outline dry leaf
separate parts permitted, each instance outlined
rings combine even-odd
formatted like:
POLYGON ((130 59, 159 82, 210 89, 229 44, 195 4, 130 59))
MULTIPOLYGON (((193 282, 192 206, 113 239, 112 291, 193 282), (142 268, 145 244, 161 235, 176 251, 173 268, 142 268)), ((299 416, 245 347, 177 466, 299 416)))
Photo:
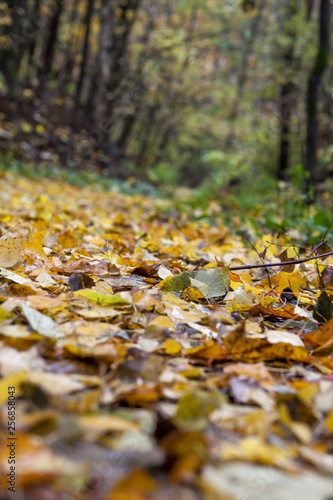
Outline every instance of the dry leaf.
POLYGON ((0 241, 0 266, 5 268, 9 268, 14 266, 18 262, 20 255, 20 251, 22 247, 23 240, 22 235, 14 238, 5 238, 7 239, 1 238, 0 241))

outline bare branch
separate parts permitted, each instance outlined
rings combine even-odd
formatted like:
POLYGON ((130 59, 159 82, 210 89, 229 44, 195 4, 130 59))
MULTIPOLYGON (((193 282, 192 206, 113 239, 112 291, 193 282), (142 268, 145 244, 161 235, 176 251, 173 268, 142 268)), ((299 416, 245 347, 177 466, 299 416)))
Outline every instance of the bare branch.
POLYGON ((232 271, 241 270, 251 269, 256 268, 260 268, 275 267, 293 264, 298 264, 312 260, 318 259, 332 255, 333 255, 333 251, 329 252, 321 255, 313 256, 302 259, 292 261, 276 263, 266 264, 248 265, 231 267, 227 268, 232 271))

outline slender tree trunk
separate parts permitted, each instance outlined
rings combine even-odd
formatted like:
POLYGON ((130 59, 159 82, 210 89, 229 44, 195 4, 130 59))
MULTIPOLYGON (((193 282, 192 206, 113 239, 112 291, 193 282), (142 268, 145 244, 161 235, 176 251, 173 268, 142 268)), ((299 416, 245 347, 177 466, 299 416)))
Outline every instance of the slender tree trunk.
POLYGON ((86 27, 83 49, 82 57, 79 76, 76 89, 75 102, 75 112, 78 108, 80 103, 81 94, 84 80, 86 72, 86 68, 88 56, 89 48, 89 39, 91 24, 91 20, 93 12, 94 0, 88 0, 87 8, 84 20, 84 24, 86 27))
POLYGON ((112 0, 105 0, 102 9, 101 45, 100 52, 100 80, 98 92, 98 99, 96 107, 96 120, 111 120, 113 107, 120 94, 120 88, 122 76, 122 71, 124 64, 128 41, 138 8, 141 0, 129 0, 121 2, 116 9, 112 0))
POLYGON ((111 76, 112 59, 114 47, 114 35, 115 15, 114 10, 115 8, 113 0, 103 0, 102 5, 101 16, 100 42, 98 68, 93 85, 94 94, 96 103, 95 110, 95 119, 96 125, 102 119, 107 118, 107 111, 108 107, 107 102, 109 97, 108 94, 108 86, 111 76))
POLYGON ((137 120, 139 112, 138 108, 136 108, 134 113, 127 114, 124 121, 122 125, 122 129, 121 134, 117 141, 116 146, 117 148, 122 149, 126 149, 130 136, 133 130, 135 124, 137 120))
POLYGON ((87 94, 87 101, 84 106, 86 114, 90 116, 96 116, 97 118, 97 114, 94 108, 96 100, 97 89, 99 84, 99 64, 97 60, 97 55, 95 61, 91 70, 89 73, 89 86, 87 94))
MULTIPOLYGON (((176 90, 167 85, 163 91, 165 107, 161 106, 160 98, 159 97, 161 92, 160 88, 157 92, 154 100, 156 104, 151 106, 148 117, 146 133, 142 142, 142 146, 136 160, 136 164, 142 171, 149 166, 157 166, 158 160, 165 151, 171 137, 174 133, 175 129, 175 112, 183 103, 184 95, 178 96, 176 90), (150 143, 152 145, 158 144, 157 152, 155 155, 153 150, 148 159, 146 152, 149 148, 150 143), (168 111, 160 116, 158 114, 161 109, 168 111), (181 102, 178 101, 181 96, 181 102)), ((195 28, 197 17, 197 6, 194 1, 190 14, 186 28, 188 34, 186 46, 186 53, 178 74, 178 83, 182 82, 188 70, 190 63, 190 59, 193 35, 195 28)))
MULTIPOLYGON (((75 63, 74 58, 72 47, 76 41, 74 37, 70 37, 67 41, 63 51, 64 55, 64 60, 61 66, 58 78, 58 82, 56 94, 62 97, 67 96, 67 86, 72 80, 72 76, 73 68, 75 63)), ((69 25, 71 29, 74 29, 76 23, 78 18, 78 8, 79 0, 72 0, 72 5, 68 17, 65 22, 69 25)))
POLYGON ((28 27, 30 31, 29 36, 29 42, 27 45, 27 49, 29 53, 29 57, 28 59, 29 67, 32 63, 36 46, 36 40, 39 30, 38 24, 36 24, 36 20, 39 14, 41 5, 41 0, 34 0, 34 4, 28 20, 28 27))
MULTIPOLYGON (((144 98, 145 90, 143 82, 143 74, 146 60, 147 60, 147 51, 142 51, 139 57, 138 63, 133 75, 130 85, 133 89, 135 84, 140 90, 142 92, 131 92, 131 97, 127 113, 124 118, 116 145, 120 149, 126 149, 128 144, 136 122, 137 122, 139 115, 144 103, 144 98)), ((150 7, 147 13, 149 17, 145 29, 141 42, 146 47, 148 47, 149 39, 151 34, 154 30, 154 20, 159 16, 155 5, 150 7)))
POLYGON ((286 180, 287 176, 287 172, 290 166, 290 141, 291 127, 292 109, 291 102, 294 86, 292 82, 288 82, 281 85, 280 100, 280 149, 277 176, 279 180, 286 180))
POLYGON ((316 178, 317 152, 318 110, 317 112, 318 96, 318 89, 323 74, 328 64, 330 45, 330 0, 321 0, 319 8, 320 9, 319 28, 319 43, 317 57, 309 78, 306 100, 307 126, 306 141, 306 159, 305 168, 307 176, 306 181, 306 190, 309 203, 314 201, 314 196, 313 187, 315 186, 316 178))
POLYGON ((306 0, 306 19, 308 22, 311 18, 314 6, 315 1, 313 0, 306 0))
POLYGON ((156 126, 157 120, 157 113, 160 107, 160 104, 155 103, 150 106, 147 113, 145 124, 142 128, 138 141, 140 145, 139 151, 134 162, 141 173, 141 175, 145 175, 147 157, 147 153, 149 146, 151 135, 152 129, 156 126))
POLYGON ((257 8, 257 14, 254 18, 250 30, 250 34, 247 41, 245 43, 243 48, 237 81, 237 89, 236 96, 233 103, 230 115, 230 127, 229 132, 226 138, 226 145, 231 146, 236 135, 235 123, 240 111, 240 104, 243 97, 244 91, 248 76, 248 72, 249 56, 252 52, 255 41, 258 35, 261 22, 266 4, 266 0, 261 0, 257 8))
POLYGON ((117 25, 114 34, 114 42, 112 62, 111 73, 111 78, 108 85, 108 89, 110 97, 110 100, 108 104, 108 112, 111 114, 116 101, 120 95, 120 87, 123 75, 123 69, 125 61, 125 56, 132 27, 136 18, 136 14, 139 8, 141 0, 128 0, 125 2, 121 2, 120 7, 120 12, 116 18, 117 25))
POLYGON ((47 79, 49 74, 52 67, 53 60, 57 39, 59 23, 63 7, 63 0, 56 0, 54 6, 54 11, 50 17, 50 20, 47 31, 48 35, 43 46, 40 60, 40 64, 38 72, 39 84, 38 94, 42 99, 44 96, 47 79))
POLYGON ((280 93, 280 149, 277 173, 278 180, 286 180, 288 170, 290 166, 290 139, 292 128, 291 122, 292 118, 295 86, 292 80, 292 74, 294 63, 294 49, 296 40, 295 25, 295 15, 297 14, 299 6, 299 0, 287 0, 287 5, 283 20, 283 29, 284 33, 288 38, 288 43, 283 51, 282 56, 283 69, 288 76, 285 81, 281 84, 280 93))

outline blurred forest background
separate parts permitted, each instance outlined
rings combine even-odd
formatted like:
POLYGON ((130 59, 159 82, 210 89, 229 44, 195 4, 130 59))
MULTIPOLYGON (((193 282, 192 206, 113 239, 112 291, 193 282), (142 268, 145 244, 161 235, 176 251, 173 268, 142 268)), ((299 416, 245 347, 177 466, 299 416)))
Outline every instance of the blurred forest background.
POLYGON ((21 160, 25 169, 32 170, 41 164, 46 173, 57 165, 70 172, 85 171, 120 180, 135 179, 154 186, 183 186, 196 189, 209 199, 220 198, 232 190, 252 187, 255 197, 268 192, 274 186, 286 195, 290 186, 302 196, 313 197, 315 184, 318 192, 333 193, 333 67, 329 60, 330 18, 330 0, 9 0, 0 3, 0 148, 2 168, 12 168, 21 160))

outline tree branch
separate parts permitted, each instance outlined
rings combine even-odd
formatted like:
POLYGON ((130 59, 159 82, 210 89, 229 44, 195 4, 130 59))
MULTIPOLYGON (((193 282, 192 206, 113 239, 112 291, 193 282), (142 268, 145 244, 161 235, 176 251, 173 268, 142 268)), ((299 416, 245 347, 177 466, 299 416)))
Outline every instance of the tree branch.
POLYGON ((333 251, 327 253, 302 259, 284 262, 267 264, 248 265, 231 267, 227 268, 231 271, 242 270, 257 268, 260 268, 275 267, 293 264, 297 264, 321 258, 326 257, 333 255, 333 251))

